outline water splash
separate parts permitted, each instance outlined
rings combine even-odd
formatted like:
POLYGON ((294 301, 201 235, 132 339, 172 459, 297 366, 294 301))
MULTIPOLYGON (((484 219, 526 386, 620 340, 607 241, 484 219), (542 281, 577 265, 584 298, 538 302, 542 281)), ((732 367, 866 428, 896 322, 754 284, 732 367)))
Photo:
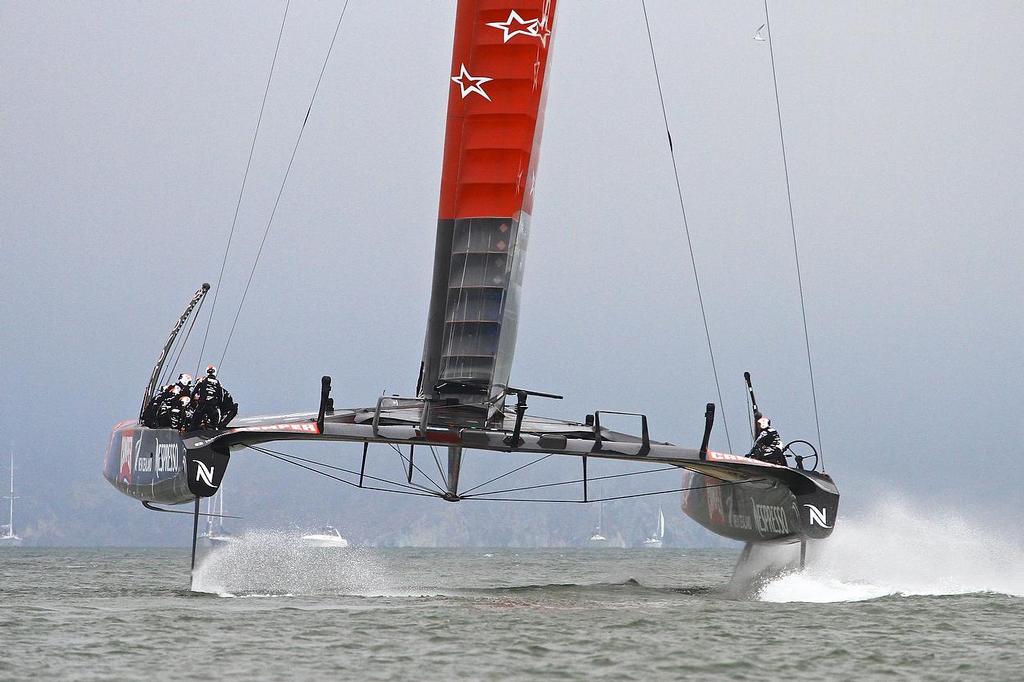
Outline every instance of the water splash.
POLYGON ((760 600, 775 602, 819 602, 860 601, 888 596, 947 595, 989 592, 1024 597, 1024 548, 958 513, 937 513, 933 510, 922 511, 896 499, 882 503, 870 513, 860 518, 842 519, 830 540, 813 547, 807 568, 801 572, 784 575, 769 582, 759 593, 760 600))
POLYGON ((387 587, 387 575, 380 556, 371 550, 355 548, 312 548, 303 543, 299 535, 279 531, 257 530, 234 537, 229 543, 205 550, 197 565, 193 587, 194 591, 229 596, 280 596, 320 594, 381 594, 387 587))

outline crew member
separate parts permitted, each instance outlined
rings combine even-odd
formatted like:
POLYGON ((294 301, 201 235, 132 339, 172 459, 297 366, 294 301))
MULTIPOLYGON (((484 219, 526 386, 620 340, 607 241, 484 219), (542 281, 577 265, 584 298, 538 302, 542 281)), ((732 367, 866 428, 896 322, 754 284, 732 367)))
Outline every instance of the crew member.
POLYGON ((158 427, 158 417, 162 404, 173 396, 171 391, 173 384, 169 384, 162 387, 160 391, 151 398, 144 411, 142 417, 142 421, 145 426, 152 428, 158 427))
POLYGON ((159 396, 160 400, 157 410, 156 417, 156 426, 159 428, 172 428, 172 422, 177 421, 176 410, 180 410, 180 399, 182 396, 181 387, 176 384, 172 384, 159 396))
POLYGON ((219 425, 220 428, 225 428, 230 421, 237 415, 238 410, 238 406, 231 395, 227 390, 224 390, 224 394, 219 425))
MULTIPOLYGON (((192 394, 195 409, 190 422, 191 429, 208 428, 218 428, 227 423, 222 421, 222 415, 227 414, 225 408, 230 406, 225 403, 225 397, 231 399, 217 378, 217 371, 215 365, 209 364, 205 376, 195 384, 192 394)), ((228 419, 237 414, 237 406, 228 419)))
POLYGON ((780 436, 771 424, 771 420, 758 412, 755 416, 755 440, 748 457, 762 461, 787 467, 786 459, 783 450, 780 436))
POLYGON ((190 422, 190 409, 191 399, 188 395, 178 394, 170 403, 167 417, 168 427, 183 431, 190 422))
POLYGON ((191 396, 193 391, 193 376, 187 373, 180 373, 176 383, 180 388, 183 395, 191 396))

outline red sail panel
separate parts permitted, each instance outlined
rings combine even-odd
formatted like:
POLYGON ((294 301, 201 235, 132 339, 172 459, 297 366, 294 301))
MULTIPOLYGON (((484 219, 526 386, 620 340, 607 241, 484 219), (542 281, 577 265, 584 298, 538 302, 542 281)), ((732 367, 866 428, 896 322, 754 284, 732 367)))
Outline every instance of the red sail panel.
POLYGON ((490 418, 504 401, 514 353, 534 175, 538 154, 544 98, 544 83, 550 56, 555 0, 460 0, 456 19, 439 214, 435 250, 433 284, 420 380, 420 394, 432 400, 484 409, 490 418))
POLYGON ((519 210, 530 212, 532 179, 542 125, 542 104, 556 0, 460 0, 456 18, 439 215, 440 219, 484 217, 514 217, 519 210))

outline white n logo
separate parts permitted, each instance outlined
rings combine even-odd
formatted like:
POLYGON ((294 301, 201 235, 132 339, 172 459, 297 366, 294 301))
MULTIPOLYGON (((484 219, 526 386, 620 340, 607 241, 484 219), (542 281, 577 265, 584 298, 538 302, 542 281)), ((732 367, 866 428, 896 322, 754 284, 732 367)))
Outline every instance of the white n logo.
POLYGON ((212 481, 214 473, 213 469, 208 467, 202 462, 197 460, 196 462, 197 466, 196 481, 202 480, 206 485, 212 488, 215 487, 213 481, 212 481))
POLYGON ((810 524, 815 525, 816 524, 824 528, 831 528, 827 522, 827 511, 823 508, 820 509, 810 504, 803 505, 808 508, 810 524))

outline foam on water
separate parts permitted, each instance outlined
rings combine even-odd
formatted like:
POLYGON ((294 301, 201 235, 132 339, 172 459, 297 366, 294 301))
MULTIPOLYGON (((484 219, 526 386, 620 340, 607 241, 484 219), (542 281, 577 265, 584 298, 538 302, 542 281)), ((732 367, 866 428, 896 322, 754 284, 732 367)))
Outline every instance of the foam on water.
POLYGON ((349 594, 382 594, 387 586, 387 574, 378 555, 361 548, 313 548, 304 544, 298 535, 278 531, 256 530, 237 537, 225 545, 206 550, 197 563, 193 590, 227 596, 287 596, 298 594, 344 593, 349 594))
POLYGON ((842 518, 830 539, 811 548, 807 569, 773 579, 759 593, 760 600, 776 602, 829 602, 869 600, 887 596, 948 595, 978 593, 996 593, 1019 597, 1024 595, 1024 550, 1019 543, 1010 541, 956 513, 919 510, 897 499, 881 503, 870 513, 858 518, 842 518))

